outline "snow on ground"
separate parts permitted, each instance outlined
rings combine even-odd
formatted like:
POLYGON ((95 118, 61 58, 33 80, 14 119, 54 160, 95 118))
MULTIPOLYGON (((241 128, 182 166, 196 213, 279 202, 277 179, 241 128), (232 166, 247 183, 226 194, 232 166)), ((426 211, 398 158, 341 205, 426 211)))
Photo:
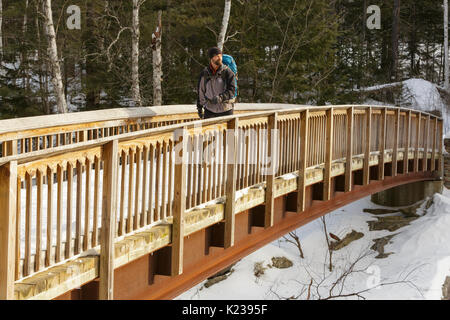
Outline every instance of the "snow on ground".
MULTIPOLYGON (((330 296, 330 288, 333 295, 339 295, 340 289, 342 295, 361 292, 361 297, 368 299, 440 299, 442 294, 442 285, 450 270, 450 191, 444 188, 444 192, 433 196, 433 204, 426 210, 426 200, 417 211, 420 217, 406 226, 392 232, 386 230, 370 232, 367 221, 376 221, 375 215, 363 212, 363 208, 387 208, 375 204, 367 197, 334 211, 326 216, 327 230, 341 238, 353 230, 365 234, 362 238, 337 251, 333 251, 332 258, 334 270, 331 274, 328 270, 328 252, 322 222, 318 219, 298 229, 296 233, 300 238, 305 258, 301 260, 297 247, 287 242, 282 238, 260 249, 241 260, 233 267, 233 271, 227 279, 206 288, 203 282, 180 295, 177 299, 214 300, 248 299, 265 300, 295 298, 303 299, 307 297, 309 284, 312 278, 311 299, 324 298, 330 296), (394 253, 383 259, 375 259, 378 253, 370 249, 376 239, 390 235, 395 235, 385 247, 385 253, 394 253), (293 262, 293 266, 285 269, 270 268, 272 257, 285 257, 293 262), (332 290, 332 284, 347 271, 354 262, 354 270, 332 290), (255 263, 262 263, 265 268, 263 275, 256 277, 254 273, 255 263)), ((359 299, 356 295, 340 299, 359 299)))

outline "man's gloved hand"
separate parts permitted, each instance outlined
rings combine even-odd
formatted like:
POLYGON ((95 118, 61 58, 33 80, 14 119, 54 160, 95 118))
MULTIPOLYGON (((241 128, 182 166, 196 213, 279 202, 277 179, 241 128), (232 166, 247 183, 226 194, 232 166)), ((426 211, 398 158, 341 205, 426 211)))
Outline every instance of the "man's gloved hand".
POLYGON ((211 100, 212 104, 218 104, 222 102, 222 97, 220 96, 216 96, 211 100))
POLYGON ((203 120, 204 116, 203 110, 199 109, 198 110, 198 115, 201 120, 202 118, 203 120))

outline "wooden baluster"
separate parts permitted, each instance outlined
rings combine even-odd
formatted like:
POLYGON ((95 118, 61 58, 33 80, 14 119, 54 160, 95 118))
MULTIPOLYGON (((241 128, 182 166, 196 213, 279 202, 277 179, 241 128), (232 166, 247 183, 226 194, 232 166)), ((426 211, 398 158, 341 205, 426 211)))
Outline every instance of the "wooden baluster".
POLYGON ((57 238, 55 256, 55 262, 57 263, 61 261, 62 257, 62 226, 63 204, 63 187, 64 169, 62 165, 58 165, 57 170, 57 223, 56 234, 57 238))
POLYGON ((24 264, 24 268, 23 275, 27 277, 30 273, 31 253, 31 231, 32 227, 31 223, 32 207, 32 178, 30 173, 26 172, 25 176, 26 194, 25 229, 25 249, 24 264))
POLYGON ((83 164, 79 159, 76 165, 77 176, 77 180, 76 203, 76 216, 75 239, 74 254, 76 255, 80 253, 82 248, 81 235, 82 210, 82 194, 83 196, 82 183, 83 164))
POLYGON ((95 169, 94 186, 94 190, 93 213, 93 222, 92 243, 92 247, 96 247, 98 243, 98 222, 99 206, 100 202, 99 198, 100 186, 100 164, 101 162, 100 157, 96 156, 94 162, 95 169))
POLYGON ((135 185, 134 192, 135 200, 134 209, 133 230, 135 230, 139 228, 140 215, 139 211, 140 209, 139 203, 139 199, 141 179, 141 164, 142 152, 140 147, 139 146, 136 150, 136 172, 135 185))
POLYGON ((398 108, 393 112, 395 112, 394 125, 394 142, 392 160, 392 169, 391 176, 393 177, 397 176, 398 156, 399 133, 400 123, 400 111, 398 108))
POLYGON ((419 149, 420 145, 421 127, 422 113, 420 112, 416 114, 416 143, 415 148, 414 167, 414 171, 415 173, 418 172, 419 168, 419 149))
POLYGON ((147 224, 150 224, 154 222, 154 195, 156 188, 154 182, 154 177, 155 155, 155 147, 152 143, 150 146, 149 153, 150 164, 149 171, 149 194, 148 207, 149 207, 147 219, 147 224))
POLYGON ((298 184, 297 197, 297 213, 304 212, 306 204, 305 200, 306 178, 307 159, 308 151, 310 148, 309 144, 310 138, 310 125, 309 110, 307 109, 300 113, 300 162, 298 178, 297 186, 298 184))
MULTIPOLYGON (((192 162, 193 164, 194 151, 193 142, 194 138, 193 136, 189 136, 187 151, 188 153, 187 174, 187 178, 186 207, 188 209, 192 207, 193 207, 192 200, 192 188, 193 172, 192 174, 193 167, 192 162)), ((169 177, 173 177, 172 166, 172 158, 171 156, 171 161, 169 177)), ((172 184, 172 180, 171 178, 169 182, 170 184, 169 191, 171 190, 172 184)), ((169 193, 170 197, 169 204, 170 202, 171 205, 172 197, 172 193, 171 192, 169 193)))
POLYGON ((366 110, 366 140, 364 156, 363 178, 363 183, 364 185, 368 185, 370 181, 370 146, 372 127, 372 107, 368 107, 366 110))
MULTIPOLYGON (((19 279, 21 271, 20 263, 21 259, 21 217, 21 210, 22 204, 21 198, 22 178, 17 175, 17 169, 11 168, 12 173, 16 172, 17 179, 16 182, 17 197, 16 198, 16 225, 15 248, 15 257, 16 261, 15 266, 15 280, 19 279)), ((3 185, 5 187, 9 185, 8 183, 0 183, 0 190, 3 185)), ((2 195, 8 195, 8 192, 0 192, 0 199, 2 195)), ((1 233, 6 236, 9 231, 6 231, 1 233)), ((7 225, 2 222, 0 228, 7 225)), ((9 207, 1 205, 5 208, 9 208, 9 207)), ((3 250, 2 250, 2 252, 8 252, 3 250)), ((14 190, 13 188, 8 190, 14 190)), ((4 281, 0 283, 5 283, 4 281)), ((14 162, 16 165, 17 166, 16 162, 14 162)))
POLYGON ((324 182, 324 190, 323 188, 324 201, 331 200, 331 166, 332 162, 333 144, 333 137, 334 129, 333 131, 334 119, 334 110, 335 109, 331 108, 326 111, 326 141, 325 145, 326 149, 325 159, 324 182))
POLYGON ((200 172, 198 164, 200 160, 199 157, 200 152, 199 151, 199 137, 198 135, 194 135, 193 140, 193 176, 192 197, 191 203, 192 207, 194 207, 198 204, 197 201, 197 195, 199 192, 198 184, 200 179, 199 178, 200 172))
POLYGON ((422 168, 424 172, 427 171, 428 171, 428 155, 429 141, 428 143, 429 137, 430 118, 429 114, 426 118, 425 128, 424 145, 424 151, 423 164, 422 168))
MULTIPOLYGON (((91 193, 91 179, 92 163, 91 159, 87 158, 86 163, 85 194, 85 199, 84 226, 83 249, 85 251, 91 248, 90 233, 91 228, 90 227, 90 215, 91 193)), ((87 134, 86 137, 87 140, 87 134)))
POLYGON ((227 156, 226 160, 227 172, 226 189, 225 220, 225 226, 224 247, 228 248, 234 245, 235 227, 235 209, 236 191, 237 163, 238 131, 238 119, 237 117, 227 122, 227 134, 226 138, 227 146, 227 156))
POLYGON ((268 157, 271 161, 270 167, 268 168, 268 172, 266 172, 266 180, 265 203, 265 219, 264 224, 265 228, 272 227, 274 222, 274 182, 276 175, 277 164, 276 157, 278 137, 277 136, 277 123, 278 113, 276 112, 268 117, 268 138, 267 142, 268 146, 268 157))
POLYGON ((72 229, 72 208, 73 186, 73 167, 72 163, 69 162, 67 165, 67 208, 66 212, 67 216, 66 223, 66 236, 65 253, 65 257, 66 259, 70 258, 72 250, 71 251, 72 229))
POLYGON ((347 144, 346 157, 345 180, 345 192, 349 192, 352 191, 352 166, 353 160, 352 162, 353 156, 353 137, 354 131, 353 133, 354 121, 354 108, 352 107, 347 110, 347 144))
POLYGON ((160 188, 161 190, 160 181, 160 174, 161 168, 160 170, 161 164, 161 143, 157 142, 155 155, 156 153, 156 164, 155 185, 155 214, 154 221, 158 221, 161 220, 160 209, 159 205, 160 199, 160 188))
POLYGON ((432 148, 431 166, 430 169, 431 171, 435 171, 436 165, 435 166, 436 160, 436 142, 437 134, 438 120, 436 116, 434 119, 434 128, 432 136, 433 137, 432 148))
POLYGON ((52 231, 53 225, 52 227, 53 205, 53 194, 54 174, 52 168, 48 167, 46 172, 47 176, 47 220, 46 241, 47 239, 46 245, 45 266, 47 267, 51 264, 52 242, 52 231))
POLYGON ((443 119, 442 119, 440 120, 439 121, 439 164, 438 171, 441 178, 442 179, 444 179, 444 160, 443 156, 444 148, 444 134, 443 130, 444 130, 443 124, 444 126, 443 119))
MULTIPOLYGON (((147 213, 146 200, 148 192, 148 185, 149 185, 147 177, 148 177, 149 157, 149 149, 147 145, 146 144, 143 148, 143 175, 142 173, 143 178, 142 195, 141 212, 140 227, 144 227, 146 225, 147 221, 147 213)), ((150 203, 148 206, 150 207, 150 203)))
POLYGON ((162 196, 161 203, 161 207, 162 219, 166 219, 167 215, 166 205, 167 195, 166 189, 167 183, 167 161, 168 149, 167 142, 163 140, 163 146, 162 151, 163 161, 162 165, 163 169, 162 168, 161 190, 162 196))
POLYGON ((217 155, 218 157, 217 148, 217 131, 213 131, 212 136, 211 149, 212 159, 211 157, 212 165, 212 193, 212 199, 216 199, 217 197, 216 190, 217 184, 217 155))
POLYGON ((202 155, 201 159, 203 181, 202 182, 202 198, 201 203, 206 203, 207 201, 207 191, 206 187, 207 183, 207 161, 208 156, 206 152, 208 150, 205 147, 207 143, 207 135, 205 132, 202 136, 202 142, 201 147, 202 155))
POLYGON ((121 155, 121 182, 120 197, 120 201, 119 218, 118 235, 121 236, 125 234, 125 225, 126 227, 125 218, 125 193, 126 195, 125 188, 126 177, 127 159, 127 154, 125 150, 122 150, 121 155))
POLYGON ((1 251, 0 260, 0 300, 10 300, 14 299, 15 265, 17 260, 15 256, 16 252, 15 244, 16 242, 16 209, 17 183, 17 161, 12 161, 0 167, 0 208, 3 208, 0 212, 0 247, 1 251))
POLYGON ((173 151, 174 149, 172 140, 169 140, 168 147, 169 166, 168 181, 168 191, 167 200, 168 198, 167 205, 167 216, 172 216, 173 214, 173 187, 174 183, 173 182, 174 166, 173 151))
POLYGON ((409 162, 409 149, 410 145, 411 127, 411 112, 409 109, 406 114, 406 138, 404 151, 403 168, 403 174, 407 174, 409 170, 408 168, 409 162))
POLYGON ((173 221, 172 230, 172 254, 171 275, 174 276, 182 274, 183 270, 183 260, 184 238, 184 218, 186 199, 186 173, 187 151, 187 145, 188 137, 186 128, 184 127, 180 133, 180 130, 176 130, 174 140, 176 144, 176 153, 174 177, 176 182, 174 190, 173 221))
POLYGON ((134 171, 135 165, 135 152, 136 151, 131 148, 129 150, 129 162, 128 167, 129 165, 128 188, 128 203, 126 223, 126 233, 130 233, 132 232, 133 222, 133 195, 134 197, 133 186, 135 185, 134 181, 135 177, 135 169, 134 171))
POLYGON ((35 260, 34 271, 38 272, 41 268, 40 260, 41 254, 42 225, 43 205, 43 174, 39 168, 36 172, 36 188, 37 194, 36 217, 36 229, 35 256, 35 260))
POLYGON ((114 276, 114 241, 116 222, 117 184, 116 183, 118 156, 118 140, 113 140, 103 147, 102 157, 104 161, 103 174, 102 210, 101 243, 100 262, 99 275, 100 279, 99 286, 99 298, 103 300, 112 300, 114 296, 113 294, 114 276))
POLYGON ((384 180, 385 172, 384 168, 385 160, 385 153, 386 133, 387 112, 387 108, 382 108, 384 109, 381 109, 381 124, 380 145, 380 155, 379 160, 378 179, 380 180, 384 180))

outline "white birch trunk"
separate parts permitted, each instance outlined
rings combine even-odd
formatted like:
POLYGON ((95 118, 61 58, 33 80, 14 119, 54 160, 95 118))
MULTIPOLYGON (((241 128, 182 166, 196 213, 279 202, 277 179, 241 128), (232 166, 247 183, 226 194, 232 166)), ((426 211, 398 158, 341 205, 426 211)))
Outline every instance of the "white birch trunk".
POLYGON ((229 21, 231 8, 231 0, 225 0, 225 4, 224 11, 223 19, 221 29, 218 40, 218 49, 223 50, 224 43, 229 21))
POLYGON ((162 12, 160 9, 158 12, 158 25, 155 31, 152 35, 152 41, 153 63, 153 105, 158 106, 162 105, 162 84, 161 86, 162 78, 162 62, 161 47, 162 29, 162 25, 161 18, 162 12))
POLYGON ((0 61, 2 61, 3 57, 3 35, 2 31, 3 15, 3 5, 2 0, 0 0, 0 61))
POLYGON ((448 0, 444 0, 444 59, 445 63, 444 64, 445 68, 444 73, 445 78, 444 85, 445 90, 449 91, 449 63, 448 32, 448 0))
POLYGON ((140 35, 139 22, 139 18, 140 0, 133 0, 132 30, 132 89, 131 87, 132 94, 132 98, 135 103, 136 108, 141 106, 141 100, 139 78, 139 43, 140 35))
POLYGON ((44 30, 48 40, 48 55, 49 61, 52 71, 52 79, 53 89, 55 93, 57 100, 57 107, 58 113, 68 113, 67 103, 65 97, 64 89, 61 72, 56 40, 56 36, 53 21, 51 4, 51 0, 44 0, 44 6, 45 26, 44 30))

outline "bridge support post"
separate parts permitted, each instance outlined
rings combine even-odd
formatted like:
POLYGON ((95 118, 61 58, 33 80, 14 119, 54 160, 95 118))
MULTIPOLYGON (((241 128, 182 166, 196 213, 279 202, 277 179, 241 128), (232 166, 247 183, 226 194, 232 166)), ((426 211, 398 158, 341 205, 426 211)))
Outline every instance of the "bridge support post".
POLYGON ((17 180, 17 161, 12 161, 0 167, 0 300, 14 300, 15 263, 16 219, 16 212, 17 180))
POLYGON ((331 108, 326 111, 326 148, 324 177, 323 188, 323 201, 327 201, 331 199, 331 168, 333 153, 333 138, 334 110, 335 109, 331 108))
POLYGON ((104 300, 112 300, 114 296, 113 288, 114 280, 114 244, 116 221, 117 186, 116 181, 118 166, 118 140, 113 140, 104 146, 102 157, 104 161, 103 174, 102 218, 102 222, 100 240, 101 249, 100 258, 100 268, 99 275, 100 279, 99 288, 99 299, 104 300))
POLYGON ((297 208, 296 212, 299 213, 305 211, 305 204, 306 176, 307 160, 307 156, 309 136, 309 111, 308 109, 301 112, 300 119, 300 126, 301 124, 300 133, 300 164, 298 178, 297 204, 297 208))
POLYGON ((416 116, 416 143, 415 147, 414 166, 414 172, 418 172, 419 170, 419 153, 420 141, 421 129, 422 113, 419 112, 416 116))
POLYGON ((347 110, 347 148, 346 157, 345 180, 345 184, 344 191, 349 193, 352 189, 352 174, 353 152, 353 137, 354 115, 354 108, 352 107, 347 110))
POLYGON ((404 151, 403 168, 402 173, 406 175, 409 171, 409 167, 408 169, 409 163, 409 152, 410 144, 411 138, 410 140, 411 130, 411 110, 407 111, 406 126, 406 139, 404 151))
POLYGON ((428 150, 429 146, 428 142, 429 138, 430 118, 429 114, 427 117, 425 128, 424 153, 422 161, 422 171, 428 171, 428 150))
POLYGON ((397 109, 393 112, 395 112, 394 127, 394 142, 392 160, 392 164, 391 168, 392 170, 391 174, 392 178, 397 176, 398 168, 398 152, 399 136, 400 116, 400 111, 401 110, 397 109))
POLYGON ((380 145, 380 150, 379 163, 378 176, 378 180, 384 180, 385 172, 385 158, 384 160, 385 154, 386 130, 387 114, 387 108, 383 108, 381 111, 381 124, 380 145))
POLYGON ((366 111, 366 133, 365 152, 364 156, 363 173, 363 185, 368 185, 370 181, 370 164, 371 142, 371 134, 372 128, 371 130, 372 122, 372 108, 368 107, 366 111))
POLYGON ((234 213, 235 209, 236 191, 237 167, 237 153, 238 135, 237 133, 239 121, 237 117, 227 122, 227 133, 226 137, 227 141, 227 145, 226 152, 227 152, 226 159, 227 172, 226 189, 225 220, 225 228, 224 245, 225 249, 234 246, 235 222, 235 217, 234 213))
POLYGON ((184 238, 184 214, 186 206, 186 173, 187 151, 187 143, 188 139, 186 126, 180 132, 176 132, 174 137, 175 145, 175 160, 174 181, 176 181, 174 190, 173 215, 172 236, 171 269, 171 275, 174 276, 182 274, 183 270, 184 238))
POLYGON ((277 150, 278 133, 277 122, 277 114, 276 112, 268 117, 268 141, 267 139, 268 147, 268 157, 271 161, 271 165, 267 172, 266 179, 265 206, 265 212, 264 227, 267 228, 272 227, 274 222, 274 179, 275 179, 278 167, 277 150))

